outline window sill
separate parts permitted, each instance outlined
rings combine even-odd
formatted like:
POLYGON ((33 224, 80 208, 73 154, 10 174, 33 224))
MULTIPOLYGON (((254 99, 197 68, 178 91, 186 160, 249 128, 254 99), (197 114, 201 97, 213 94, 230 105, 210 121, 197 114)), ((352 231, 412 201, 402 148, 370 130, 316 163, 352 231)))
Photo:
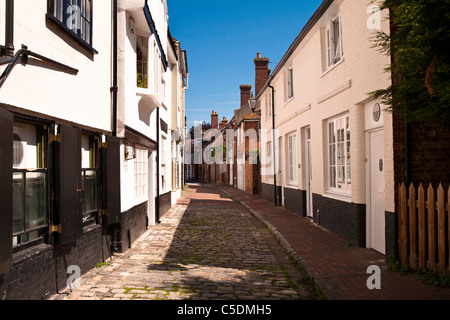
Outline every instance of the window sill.
POLYGON ((322 194, 323 197, 328 198, 345 202, 350 203, 352 202, 351 195, 347 194, 342 194, 334 193, 330 191, 326 192, 327 193, 322 194))
POLYGON ((290 103, 294 98, 294 96, 288 99, 288 100, 284 102, 283 107, 290 103))
POLYGON ((79 39, 78 35, 71 30, 69 29, 60 21, 51 14, 47 13, 45 18, 56 26, 63 32, 76 42, 78 44, 92 54, 98 54, 98 51, 96 50, 89 44, 80 38, 79 39))
POLYGON ((327 70, 321 74, 323 75, 319 76, 322 78, 323 77, 345 61, 345 57, 342 57, 340 61, 333 65, 327 68, 327 70))

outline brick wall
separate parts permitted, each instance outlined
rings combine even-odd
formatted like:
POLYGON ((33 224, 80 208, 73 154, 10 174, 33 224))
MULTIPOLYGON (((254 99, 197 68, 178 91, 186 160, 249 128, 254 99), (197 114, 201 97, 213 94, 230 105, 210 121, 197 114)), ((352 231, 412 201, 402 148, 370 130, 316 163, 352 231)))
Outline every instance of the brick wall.
MULTIPOLYGON (((0 300, 40 300, 49 298, 52 295, 57 293, 57 288, 60 292, 66 287, 67 275, 62 252, 56 253, 51 245, 42 244, 23 250, 13 255, 13 268, 8 272, 0 277, 0 300)), ((64 250, 67 267, 71 265, 76 265, 80 267, 82 275, 96 267, 97 263, 105 261, 109 256, 109 251, 100 225, 92 225, 84 228, 83 236, 78 241, 76 246, 64 250)))
POLYGON ((325 197, 321 195, 313 194, 313 216, 314 222, 335 233, 353 245, 359 247, 366 247, 366 206, 362 204, 349 203, 325 197))
POLYGON ((134 241, 141 235, 146 231, 147 225, 147 212, 148 202, 145 202, 123 213, 122 214, 121 232, 122 250, 124 252, 128 250, 134 241))
POLYGON ((301 189, 284 188, 284 204, 285 208, 300 216, 305 217, 306 215, 306 191, 300 190, 301 189))

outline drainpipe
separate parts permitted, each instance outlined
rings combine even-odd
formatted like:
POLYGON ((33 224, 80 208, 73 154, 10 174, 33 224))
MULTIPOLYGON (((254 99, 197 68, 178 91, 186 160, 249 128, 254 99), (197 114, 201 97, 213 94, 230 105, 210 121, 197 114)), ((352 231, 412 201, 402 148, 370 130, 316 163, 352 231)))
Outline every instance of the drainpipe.
POLYGON ((160 111, 158 106, 157 108, 157 114, 156 118, 157 124, 156 123, 157 144, 156 165, 157 181, 156 188, 157 196, 156 194, 155 209, 155 217, 156 223, 161 223, 160 218, 160 111))
POLYGON ((274 200, 275 206, 278 206, 277 197, 277 190, 276 169, 276 145, 275 124, 275 118, 274 95, 275 91, 274 87, 270 84, 270 79, 267 86, 272 89, 272 116, 273 136, 273 143, 272 141, 273 149, 273 168, 274 172, 273 176, 274 182, 274 200))
POLYGON ((118 9, 117 0, 113 0, 113 85, 111 88, 112 96, 112 135, 117 137, 117 107, 118 81, 117 76, 118 78, 118 53, 117 55, 118 50, 117 45, 118 47, 118 12, 117 14, 118 9))
POLYGON ((6 15, 5 36, 5 55, 10 58, 14 56, 14 0, 6 0, 6 15))

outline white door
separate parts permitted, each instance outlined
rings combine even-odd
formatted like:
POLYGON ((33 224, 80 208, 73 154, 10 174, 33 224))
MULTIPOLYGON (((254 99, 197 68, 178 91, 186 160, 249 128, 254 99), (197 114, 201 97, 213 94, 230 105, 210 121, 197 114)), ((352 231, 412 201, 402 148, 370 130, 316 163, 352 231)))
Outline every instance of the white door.
MULTIPOLYGON (((234 173, 234 167, 232 162, 230 165, 229 183, 229 185, 233 186, 234 182, 233 180, 234 176, 233 171, 234 173)), ((233 161, 233 160, 234 159, 230 160, 233 161)))
POLYGON ((245 171, 244 173, 245 168, 245 164, 239 164, 238 162, 237 167, 237 171, 238 185, 238 189, 243 190, 245 189, 244 183, 244 179, 245 171))
POLYGON ((370 247, 379 252, 385 255, 385 176, 384 153, 384 135, 383 130, 369 133, 370 163, 370 175, 369 208, 369 221, 370 225, 368 229, 370 233, 370 247))
POLYGON ((306 131, 306 164, 306 180, 307 188, 306 192, 307 210, 307 216, 312 218, 313 216, 313 212, 312 191, 312 172, 311 151, 311 146, 310 131, 309 127, 306 131))

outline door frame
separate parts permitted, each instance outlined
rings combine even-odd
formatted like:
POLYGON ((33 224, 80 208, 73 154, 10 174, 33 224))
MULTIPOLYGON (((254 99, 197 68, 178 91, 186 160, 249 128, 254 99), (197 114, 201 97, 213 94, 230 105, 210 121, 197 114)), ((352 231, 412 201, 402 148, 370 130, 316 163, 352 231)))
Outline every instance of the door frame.
POLYGON ((312 185, 312 159, 311 136, 311 127, 309 126, 304 128, 305 158, 305 168, 306 200, 306 217, 313 218, 313 208, 312 185), (309 133, 309 139, 308 136, 308 131, 309 133))
MULTIPOLYGON (((372 231, 372 218, 373 216, 371 208, 372 202, 372 183, 371 170, 372 166, 371 157, 371 135, 378 133, 382 133, 383 137, 385 136, 384 127, 379 127, 366 131, 366 247, 373 249, 372 240, 373 236, 372 231)), ((385 248, 379 253, 385 254, 385 248)), ((383 157, 383 161, 385 164, 385 154, 383 157)), ((385 237, 385 232, 383 232, 383 237, 385 237)), ((385 172, 383 169, 383 175, 385 172)))

